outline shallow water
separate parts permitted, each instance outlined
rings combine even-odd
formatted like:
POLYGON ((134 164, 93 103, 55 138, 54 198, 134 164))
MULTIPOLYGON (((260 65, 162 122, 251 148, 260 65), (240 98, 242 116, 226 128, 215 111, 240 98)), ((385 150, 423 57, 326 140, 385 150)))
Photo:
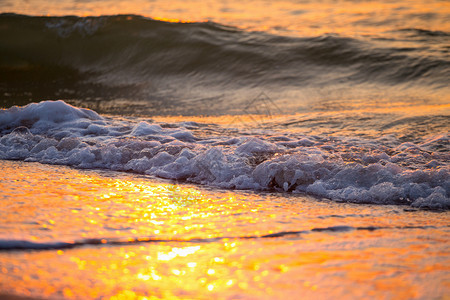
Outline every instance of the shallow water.
POLYGON ((88 0, 0 0, 0 219, 0 298, 23 297, 60 299, 101 298, 124 299, 164 298, 237 299, 273 298, 362 299, 445 299, 450 292, 449 229, 450 189, 450 89, 450 4, 440 0, 360 1, 347 0, 297 1, 138 0, 132 1, 88 0))
POLYGON ((141 298, 145 296, 164 298, 235 299, 296 297, 326 299, 330 296, 345 299, 354 299, 364 297, 391 299, 443 299, 450 289, 448 241, 450 237, 449 213, 411 210, 396 206, 342 204, 301 195, 284 195, 220 190, 157 180, 151 177, 112 172, 76 170, 64 167, 1 160, 1 169, 9 176, 1 181, 0 242, 0 289, 2 293, 41 298, 141 298))

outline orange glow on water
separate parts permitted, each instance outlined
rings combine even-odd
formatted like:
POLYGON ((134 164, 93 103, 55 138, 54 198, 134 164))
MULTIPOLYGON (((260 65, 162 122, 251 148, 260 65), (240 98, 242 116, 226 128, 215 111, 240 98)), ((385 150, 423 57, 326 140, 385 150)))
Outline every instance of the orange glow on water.
POLYGON ((316 1, 263 1, 259 0, 245 1, 234 0, 225 2, 212 0, 202 1, 150 1, 146 0, 124 1, 63 1, 57 4, 52 1, 31 1, 20 0, 9 2, 5 9, 11 12, 46 15, 72 15, 87 16, 125 14, 137 14, 163 21, 174 22, 201 22, 208 20, 249 30, 265 31, 288 35, 315 36, 330 33, 336 33, 348 36, 358 36, 382 34, 393 29, 412 28, 425 28, 431 30, 450 31, 450 24, 446 20, 445 16, 450 14, 450 5, 445 1, 429 1, 425 2, 420 0, 382 1, 321 1, 319 5, 316 1))
POLYGON ((196 21, 194 21, 184 20, 168 18, 153 17, 152 19, 159 21, 167 22, 172 23, 192 23, 196 21))
POLYGON ((297 297, 326 299, 331 294, 339 298, 390 297, 397 298, 426 297, 431 294, 442 295, 449 288, 444 274, 450 271, 447 247, 450 236, 448 231, 449 215, 424 212, 402 212, 399 208, 379 206, 363 206, 319 201, 300 196, 284 197, 260 194, 214 190, 151 180, 143 177, 92 171, 85 172, 63 167, 54 167, 31 163, 2 162, 2 166, 8 177, 0 182, 2 193, 0 216, 3 221, 0 239, 13 238, 41 242, 56 239, 76 244, 81 239, 102 238, 99 244, 56 250, 0 252, 0 293, 46 298, 172 299, 177 298, 209 299, 297 297), (340 232, 308 231, 312 229, 336 225, 349 225, 355 227, 375 226, 389 228, 377 230, 353 230, 340 232), (284 237, 262 238, 263 234, 295 232, 284 237), (433 228, 423 229, 419 227, 433 224, 433 228))
MULTIPOLYGON (((71 248, 28 251, 0 251, 0 297, 9 294, 27 297, 66 299, 174 299, 178 298, 197 299, 271 299, 278 298, 329 299, 331 294, 336 299, 374 298, 379 299, 443 298, 450 294, 449 213, 404 211, 402 207, 352 205, 311 198, 304 195, 288 196, 204 188, 139 176, 98 171, 83 171, 37 164, 0 161, 3 175, 0 181, 0 242, 13 239, 39 243, 61 241, 71 246, 93 239, 97 242, 71 248), (312 231, 338 225, 366 228, 373 226, 382 230, 312 231), (266 237, 278 233, 289 233, 278 237, 266 237)), ((59 5, 51 1, 19 1, 6 1, 9 5, 1 9, 26 14, 95 16, 109 14, 138 14, 163 22, 186 23, 211 21, 239 28, 293 36, 317 36, 331 33, 349 37, 383 36, 389 31, 413 28, 450 32, 450 3, 443 1, 404 0, 387 2, 371 1, 227 1, 61 1, 59 5), (35 5, 40 2, 42 10, 36 13, 35 5)), ((238 116, 198 117, 189 120, 232 126, 295 130, 298 123, 315 134, 358 136, 358 127, 366 121, 364 132, 377 136, 391 133, 389 126, 396 126, 395 134, 410 134, 412 125, 390 122, 420 116, 448 115, 450 108, 448 97, 440 100, 442 104, 434 105, 386 101, 368 103, 363 96, 360 101, 337 101, 310 105, 309 110, 289 117, 252 115, 238 116), (323 120, 336 121, 336 129, 318 127, 323 120), (368 119, 350 127, 353 118, 368 119)), ((184 122, 187 117, 154 117, 158 122, 184 122)), ((389 46, 407 47, 412 42, 403 40, 389 46)), ((427 129, 429 134, 442 132, 442 127, 427 129)))

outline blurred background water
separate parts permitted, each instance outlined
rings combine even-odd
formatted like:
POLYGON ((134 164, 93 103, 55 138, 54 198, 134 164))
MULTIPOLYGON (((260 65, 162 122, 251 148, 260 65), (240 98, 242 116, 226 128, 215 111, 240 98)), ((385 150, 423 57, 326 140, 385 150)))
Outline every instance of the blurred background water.
POLYGON ((450 35, 449 24, 450 7, 446 1, 409 1, 398 1, 208 1, 2 1, 2 12, 29 15, 34 17, 6 14, 0 16, 2 38, 0 67, 1 73, 0 97, 3 107, 48 99, 64 99, 74 104, 95 109, 100 113, 163 115, 217 115, 241 113, 248 103, 262 92, 266 93, 284 113, 291 113, 319 110, 365 109, 369 107, 412 106, 427 104, 448 104, 448 80, 450 73, 449 50, 450 35))

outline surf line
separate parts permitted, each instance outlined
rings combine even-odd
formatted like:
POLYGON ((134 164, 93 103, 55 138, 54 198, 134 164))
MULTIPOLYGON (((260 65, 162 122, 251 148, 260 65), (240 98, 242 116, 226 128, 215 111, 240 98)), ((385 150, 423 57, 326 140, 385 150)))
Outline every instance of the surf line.
POLYGON ((34 242, 23 240, 0 240, 0 252, 23 251, 34 251, 57 250, 71 249, 86 246, 100 246, 102 245, 109 246, 128 245, 144 243, 205 243, 226 241, 239 240, 265 239, 268 238, 279 238, 289 236, 300 236, 304 234, 308 234, 320 232, 332 232, 337 233, 353 231, 373 231, 383 229, 398 229, 402 230, 436 228, 433 226, 407 226, 385 227, 376 227, 372 226, 362 227, 340 226, 332 226, 321 228, 313 228, 309 230, 291 231, 284 231, 257 236, 228 237, 226 236, 221 237, 205 238, 179 239, 169 239, 150 237, 146 237, 119 239, 111 239, 107 238, 97 239, 86 239, 77 241, 57 242, 34 242))

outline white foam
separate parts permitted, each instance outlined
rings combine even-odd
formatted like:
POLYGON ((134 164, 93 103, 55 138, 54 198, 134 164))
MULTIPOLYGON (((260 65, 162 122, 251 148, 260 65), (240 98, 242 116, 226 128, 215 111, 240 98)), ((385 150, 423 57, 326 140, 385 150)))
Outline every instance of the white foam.
POLYGON ((9 109, 0 111, 0 128, 24 126, 42 130, 48 130, 54 123, 60 123, 82 119, 97 120, 102 120, 102 118, 95 112, 91 110, 73 107, 60 100, 58 101, 45 101, 38 103, 33 103, 23 107, 18 107, 16 106, 9 109))
POLYGON ((163 130, 160 125, 154 124, 150 124, 144 121, 142 121, 137 124, 132 130, 130 134, 130 135, 135 136, 142 136, 152 134, 157 134, 163 132, 163 130))
POLYGON ((277 151, 278 147, 274 144, 264 141, 258 138, 250 138, 242 144, 236 148, 235 153, 240 154, 247 155, 260 154, 273 153, 277 151))
MULTIPOLYGON (((210 125, 187 122, 163 126, 143 120, 134 122, 111 118, 105 119, 90 110, 73 107, 61 101, 46 101, 0 111, 0 159, 16 159, 54 164, 61 164, 84 168, 99 168, 140 173, 232 189, 273 190, 283 192, 306 193, 335 200, 362 203, 391 204, 405 204, 421 208, 450 209, 450 185, 448 148, 448 135, 439 135, 420 142, 395 143, 392 147, 383 143, 383 139, 369 140, 354 138, 333 138, 264 132, 253 135, 247 132, 207 135, 203 131, 201 140, 195 132, 210 125)), ((393 137, 389 137, 389 143, 393 143, 393 137)))

